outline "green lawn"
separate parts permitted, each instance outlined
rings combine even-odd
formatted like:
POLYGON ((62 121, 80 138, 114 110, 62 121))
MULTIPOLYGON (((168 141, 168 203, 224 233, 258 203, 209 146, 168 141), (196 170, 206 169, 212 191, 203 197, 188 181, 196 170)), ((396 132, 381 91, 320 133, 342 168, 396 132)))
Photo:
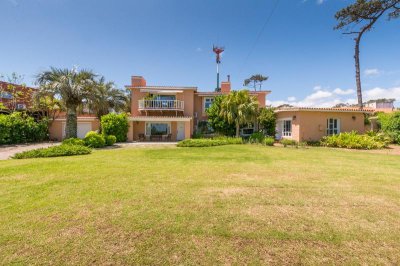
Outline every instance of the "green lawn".
POLYGON ((0 264, 149 264, 153 265, 168 264, 293 264, 400 264, 400 156, 321 148, 302 149, 243 145, 203 148, 177 148, 173 147, 129 148, 94 151, 92 155, 56 158, 0 161, 0 264))

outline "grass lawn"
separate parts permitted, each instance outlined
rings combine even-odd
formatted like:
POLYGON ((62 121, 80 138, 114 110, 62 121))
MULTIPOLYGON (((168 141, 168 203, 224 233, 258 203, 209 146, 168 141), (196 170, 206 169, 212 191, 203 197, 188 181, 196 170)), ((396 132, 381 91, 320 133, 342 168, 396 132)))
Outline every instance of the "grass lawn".
POLYGON ((94 151, 92 155, 71 157, 0 161, 0 264, 152 264, 263 264, 267 263, 284 264, 400 264, 400 156, 321 148, 302 149, 243 145, 203 148, 178 148, 174 147, 128 148, 94 151))

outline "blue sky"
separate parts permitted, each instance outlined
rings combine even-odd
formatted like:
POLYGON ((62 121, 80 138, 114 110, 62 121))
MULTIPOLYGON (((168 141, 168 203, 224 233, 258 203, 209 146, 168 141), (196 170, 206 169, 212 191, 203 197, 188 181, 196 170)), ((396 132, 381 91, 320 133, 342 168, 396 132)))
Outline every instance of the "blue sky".
MULTIPOLYGON (((286 102, 306 106, 329 106, 338 102, 354 102, 356 98, 353 59, 353 40, 332 29, 335 24, 334 13, 353 1, 347 0, 279 0, 274 13, 275 0, 224 1, 220 0, 150 0, 142 1, 124 0, 0 0, 1 19, 0 28, 2 39, 0 46, 0 74, 7 75, 14 71, 25 76, 24 83, 32 84, 35 75, 51 66, 89 68, 115 82, 120 87, 129 84, 131 75, 143 75, 151 85, 177 85, 198 86, 201 91, 213 90, 215 86, 215 60, 211 49, 213 44, 225 45, 226 49, 222 59, 221 76, 224 81, 229 73, 235 90, 242 88, 243 80, 252 74, 260 73, 271 77, 262 87, 273 91, 268 100, 275 105, 286 102), (271 14, 271 18, 262 32, 263 26, 271 14)), ((383 20, 378 23, 373 31, 366 35, 362 45, 362 64, 364 98, 394 97, 400 99, 400 54, 398 49, 400 41, 400 19, 389 22, 383 20)))

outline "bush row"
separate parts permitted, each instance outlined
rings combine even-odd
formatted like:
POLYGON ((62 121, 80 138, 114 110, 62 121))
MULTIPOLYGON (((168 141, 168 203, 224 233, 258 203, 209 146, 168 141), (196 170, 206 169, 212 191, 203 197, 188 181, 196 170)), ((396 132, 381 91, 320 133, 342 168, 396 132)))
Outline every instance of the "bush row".
POLYGON ((61 144, 63 145, 54 146, 47 148, 43 148, 27 151, 22 152, 14 155, 13 158, 16 159, 36 158, 47 157, 71 156, 77 155, 81 155, 90 154, 91 152, 91 148, 80 145, 75 145, 61 144))
POLYGON ((0 114, 0 144, 15 144, 35 142, 39 142, 48 139, 48 121, 44 120, 37 122, 34 119, 34 118, 19 112, 15 112, 9 115, 0 114))
POLYGON ((75 145, 86 146, 92 148, 101 148, 105 146, 111 146, 116 143, 116 137, 112 135, 103 135, 98 133, 94 131, 89 131, 91 132, 88 132, 83 140, 78 138, 72 138, 64 140, 62 143, 68 145, 75 145))
POLYGON ((382 131, 389 136, 394 143, 400 144, 400 111, 399 111, 391 113, 387 114, 388 113, 382 113, 378 114, 378 121, 380 125, 382 131))
POLYGON ((335 147, 353 149, 380 149, 384 148, 388 146, 388 142, 384 135, 380 135, 375 133, 370 133, 362 135, 358 134, 354 131, 350 132, 341 133, 337 135, 328 136, 321 139, 321 145, 328 147, 335 147))
POLYGON ((188 139, 178 142, 177 146, 180 147, 204 147, 217 146, 233 144, 243 144, 243 139, 241 138, 227 137, 215 137, 217 138, 203 139, 188 139))
POLYGON ((269 136, 265 136, 264 133, 260 132, 255 132, 249 137, 248 142, 251 143, 263 144, 267 146, 273 146, 275 142, 275 140, 274 138, 269 136))

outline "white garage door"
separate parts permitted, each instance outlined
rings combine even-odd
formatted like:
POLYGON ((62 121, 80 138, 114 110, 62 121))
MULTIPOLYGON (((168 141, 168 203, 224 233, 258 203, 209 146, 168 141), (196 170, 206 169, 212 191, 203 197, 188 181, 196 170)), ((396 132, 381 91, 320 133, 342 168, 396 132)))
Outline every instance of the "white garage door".
MULTIPOLYGON (((92 126, 91 122, 78 122, 77 127, 77 137, 83 139, 87 133, 88 132, 92 130, 92 126)), ((63 123, 63 140, 65 137, 65 123, 63 123)))

